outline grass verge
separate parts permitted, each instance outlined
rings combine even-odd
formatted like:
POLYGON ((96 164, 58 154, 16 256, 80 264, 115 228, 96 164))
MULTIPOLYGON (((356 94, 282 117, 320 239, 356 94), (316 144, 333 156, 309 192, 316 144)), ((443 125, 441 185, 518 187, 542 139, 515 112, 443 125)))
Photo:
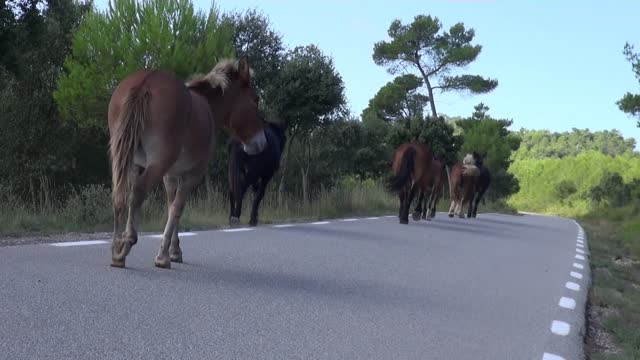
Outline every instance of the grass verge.
POLYGON ((636 207, 605 210, 582 217, 580 221, 588 235, 592 278, 587 315, 588 327, 585 349, 590 360, 615 360, 640 359, 640 216, 636 207))
MULTIPOLYGON (((73 192, 71 196, 62 204, 51 201, 37 210, 5 192, 0 202, 0 238, 12 238, 30 236, 42 236, 75 233, 110 233, 112 229, 111 191, 104 186, 92 185, 73 192)), ((259 218, 260 224, 307 221, 356 216, 370 216, 386 214, 396 214, 398 209, 398 197, 386 191, 382 183, 368 180, 360 182, 347 182, 330 190, 321 190, 314 196, 312 201, 303 201, 297 197, 277 198, 277 193, 273 187, 269 189, 260 207, 259 218)), ((228 200, 223 196, 224 192, 216 189, 205 189, 191 196, 180 223, 180 231, 203 230, 226 227, 228 223, 228 200)), ((161 188, 148 196, 144 204, 139 232, 159 232, 163 229, 167 215, 167 206, 164 192, 161 188)), ((497 212, 511 214, 517 214, 516 210, 503 202, 488 202, 480 205, 480 212, 497 212)), ((249 192, 244 200, 241 221, 247 225, 253 196, 249 192)), ((440 211, 448 211, 449 203, 447 199, 441 201, 436 208, 440 211)), ((416 207, 414 202, 411 211, 416 207)))
MULTIPOLYGON (((37 210, 16 198, 6 194, 0 203, 0 237, 12 237, 67 233, 74 232, 110 232, 112 228, 112 213, 109 189, 103 186, 91 185, 76 191, 62 204, 51 203, 37 210)), ((345 216, 364 216, 386 214, 397 211, 397 198, 386 191, 381 183, 369 181, 355 184, 348 184, 329 190, 320 190, 311 201, 304 201, 296 197, 285 197, 278 200, 275 188, 268 191, 260 207, 259 220, 261 224, 315 220, 345 216)), ((186 206, 180 225, 180 231, 212 229, 226 226, 228 222, 228 200, 223 196, 224 192, 214 189, 204 189, 192 195, 186 206)), ((157 232, 162 230, 166 221, 167 211, 166 196, 161 188, 149 195, 143 206, 139 231, 148 232, 157 232)), ((249 191, 243 202, 242 223, 247 224, 253 197, 249 191)))

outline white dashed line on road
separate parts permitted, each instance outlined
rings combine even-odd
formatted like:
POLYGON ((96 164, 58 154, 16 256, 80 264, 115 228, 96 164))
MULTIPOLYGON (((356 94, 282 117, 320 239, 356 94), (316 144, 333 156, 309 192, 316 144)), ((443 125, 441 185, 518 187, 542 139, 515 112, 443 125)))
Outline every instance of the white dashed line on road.
POLYGON ((552 323, 551 327, 551 331, 555 334, 559 335, 564 336, 568 335, 570 332, 570 326, 568 323, 560 321, 554 320, 552 323))
POLYGON ((548 353, 544 353, 542 359, 543 360, 564 360, 566 359, 562 357, 554 354, 548 353))
POLYGON ((254 230, 251 228, 239 228, 235 229, 228 229, 220 230, 223 232, 237 232, 250 231, 254 230))
POLYGON ((570 276, 575 278, 578 279, 582 279, 583 277, 584 276, 580 273, 571 271, 570 276))
POLYGON ((572 282, 567 282, 565 285, 566 288, 570 290, 577 291, 581 290, 580 289, 580 285, 576 283, 572 282))
MULTIPOLYGON (((180 233, 179 231, 178 236, 180 237, 193 236, 198 234, 191 232, 184 232, 180 233)), ((149 237, 156 238, 162 238, 163 236, 163 234, 155 234, 157 235, 152 235, 149 237)))
POLYGON ((102 240, 92 240, 90 241, 83 241, 63 242, 51 244, 50 243, 51 246, 60 247, 80 246, 93 245, 104 244, 108 243, 108 241, 102 240))
POLYGON ((563 297, 560 300, 558 305, 563 308, 574 310, 576 306, 576 302, 573 298, 563 297))

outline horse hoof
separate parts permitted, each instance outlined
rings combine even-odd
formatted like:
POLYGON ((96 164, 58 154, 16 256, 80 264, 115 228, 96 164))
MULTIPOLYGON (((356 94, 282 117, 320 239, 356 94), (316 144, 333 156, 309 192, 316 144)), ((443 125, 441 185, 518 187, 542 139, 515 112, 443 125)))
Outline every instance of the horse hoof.
POLYGON ((432 219, 430 217, 425 219, 428 221, 431 221, 432 219))
POLYGON ((454 216, 454 214, 451 213, 447 215, 450 217, 451 218, 455 217, 454 216))
POLYGON ((408 219, 400 219, 400 224, 406 224, 410 223, 408 221, 408 219))
POLYGON ((240 219, 237 217, 231 217, 230 216, 229 221, 230 226, 235 226, 240 224, 240 219))
POLYGON ((249 226, 254 227, 256 227, 258 223, 258 221, 256 220, 252 220, 249 222, 249 226))
POLYGON ((125 259, 119 260, 112 259, 112 263, 110 265, 111 267, 120 268, 125 268, 125 259))
POLYGON ((419 221, 420 219, 420 215, 419 213, 416 213, 412 214, 412 217, 414 221, 419 221))
POLYGON ((156 257, 155 262, 155 266, 160 268, 169 269, 171 268, 171 262, 169 258, 164 258, 156 257))
POLYGON ((182 254, 173 254, 175 255, 171 255, 170 258, 172 262, 181 263, 183 262, 183 259, 182 254))

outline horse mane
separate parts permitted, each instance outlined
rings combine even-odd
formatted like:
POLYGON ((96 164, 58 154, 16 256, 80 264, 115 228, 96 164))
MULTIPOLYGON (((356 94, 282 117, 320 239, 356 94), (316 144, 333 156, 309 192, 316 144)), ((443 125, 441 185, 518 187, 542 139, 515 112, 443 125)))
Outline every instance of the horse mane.
POLYGON ((475 162, 475 158, 470 154, 468 154, 464 157, 463 162, 463 168, 462 173, 463 175, 472 176, 479 176, 480 174, 480 169, 476 166, 475 162))
MULTIPOLYGON (((210 72, 204 75, 199 73, 192 75, 191 79, 186 83, 187 87, 193 87, 197 82, 206 81, 213 89, 218 88, 223 91, 229 86, 230 78, 232 75, 238 73, 239 65, 239 61, 236 59, 221 59, 210 72)), ((249 68, 250 74, 253 77, 253 69, 249 68)))

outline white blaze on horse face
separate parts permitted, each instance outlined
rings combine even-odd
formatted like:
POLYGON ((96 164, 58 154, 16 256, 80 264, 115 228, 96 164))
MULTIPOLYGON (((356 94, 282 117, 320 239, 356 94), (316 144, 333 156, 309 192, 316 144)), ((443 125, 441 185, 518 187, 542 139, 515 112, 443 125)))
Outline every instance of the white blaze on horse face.
POLYGON ((259 153, 263 151, 266 146, 267 142, 264 130, 261 130, 255 135, 246 143, 243 143, 243 148, 245 152, 249 155, 254 155, 259 153))

